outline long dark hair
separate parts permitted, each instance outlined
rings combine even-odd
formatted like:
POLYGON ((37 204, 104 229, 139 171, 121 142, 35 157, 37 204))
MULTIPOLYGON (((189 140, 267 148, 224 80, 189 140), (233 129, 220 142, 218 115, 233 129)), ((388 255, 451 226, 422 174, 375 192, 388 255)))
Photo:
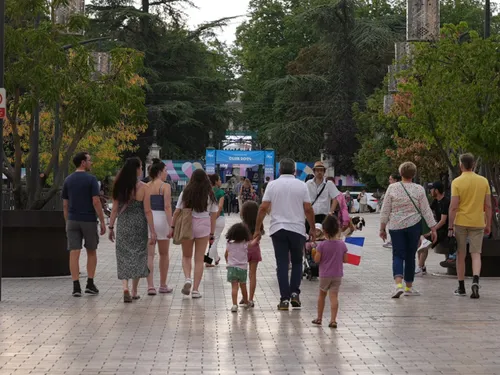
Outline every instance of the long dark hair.
POLYGON ((184 207, 193 209, 196 212, 205 212, 208 207, 209 198, 212 203, 217 203, 213 192, 211 183, 205 171, 201 169, 196 169, 193 173, 186 187, 183 192, 183 199, 184 207))
MULTIPOLYGON (((252 236, 255 232, 257 219, 259 209, 259 205, 254 201, 246 201, 242 207, 241 215, 243 222, 248 228, 252 236)), ((264 226, 262 225, 260 229, 262 234, 264 233, 264 226)))
POLYGON ((113 193, 113 199, 121 203, 126 203, 130 200, 131 196, 135 194, 138 180, 137 174, 137 170, 143 165, 140 159, 136 157, 132 157, 127 159, 124 165, 118 174, 114 182, 113 193))

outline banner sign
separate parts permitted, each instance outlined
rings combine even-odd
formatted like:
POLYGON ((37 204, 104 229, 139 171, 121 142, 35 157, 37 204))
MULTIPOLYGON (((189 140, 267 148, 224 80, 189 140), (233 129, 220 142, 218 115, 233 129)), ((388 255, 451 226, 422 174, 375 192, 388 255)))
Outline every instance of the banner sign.
POLYGON ((275 176, 274 175, 275 151, 267 150, 266 149, 265 154, 264 173, 264 177, 270 177, 271 180, 273 180, 275 176))
POLYGON ((215 173, 216 161, 216 150, 214 149, 208 149, 206 150, 206 154, 205 169, 207 174, 213 174, 215 173))
MULTIPOLYGON (((216 150, 216 162, 213 163, 222 164, 236 164, 259 165, 264 165, 265 153, 264 151, 238 151, 216 150)), ((207 154, 208 156, 208 149, 207 154)), ((208 158, 207 163, 208 165, 208 158)))

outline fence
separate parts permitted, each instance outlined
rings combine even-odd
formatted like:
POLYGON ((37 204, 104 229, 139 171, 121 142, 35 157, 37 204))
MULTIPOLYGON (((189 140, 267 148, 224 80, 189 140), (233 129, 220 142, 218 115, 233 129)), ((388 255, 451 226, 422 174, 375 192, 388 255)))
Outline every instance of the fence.
MULTIPOLYGON (((61 194, 61 190, 55 194, 55 196, 50 199, 48 203, 44 206, 43 211, 63 211, 63 206, 61 194)), ((12 189, 3 189, 3 197, 2 206, 4 210, 15 210, 15 203, 13 191, 12 189)), ((41 194, 42 199, 47 196, 49 190, 44 190, 41 194)))

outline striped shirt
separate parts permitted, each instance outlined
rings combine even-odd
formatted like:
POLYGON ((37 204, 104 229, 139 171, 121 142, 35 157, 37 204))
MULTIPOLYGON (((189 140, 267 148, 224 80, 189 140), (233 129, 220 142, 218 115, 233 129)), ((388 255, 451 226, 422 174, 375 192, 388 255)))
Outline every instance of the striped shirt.
POLYGON ((389 229, 394 230, 404 229, 415 225, 421 221, 423 217, 430 228, 436 225, 436 221, 430 208, 424 188, 418 184, 410 183, 404 183, 404 187, 401 183, 395 183, 390 185, 386 191, 381 211, 381 215, 380 219, 382 224, 388 224, 389 229), (422 217, 410 199, 404 188, 408 191, 415 204, 419 209, 422 215, 422 217))

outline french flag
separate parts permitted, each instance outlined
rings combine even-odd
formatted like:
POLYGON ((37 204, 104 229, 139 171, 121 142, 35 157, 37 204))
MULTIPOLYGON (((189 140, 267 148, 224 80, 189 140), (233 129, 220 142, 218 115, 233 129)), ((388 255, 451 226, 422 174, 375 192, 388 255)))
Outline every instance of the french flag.
POLYGON ((365 238, 363 237, 348 237, 344 239, 347 246, 348 251, 347 252, 347 263, 358 266, 360 264, 365 238))

